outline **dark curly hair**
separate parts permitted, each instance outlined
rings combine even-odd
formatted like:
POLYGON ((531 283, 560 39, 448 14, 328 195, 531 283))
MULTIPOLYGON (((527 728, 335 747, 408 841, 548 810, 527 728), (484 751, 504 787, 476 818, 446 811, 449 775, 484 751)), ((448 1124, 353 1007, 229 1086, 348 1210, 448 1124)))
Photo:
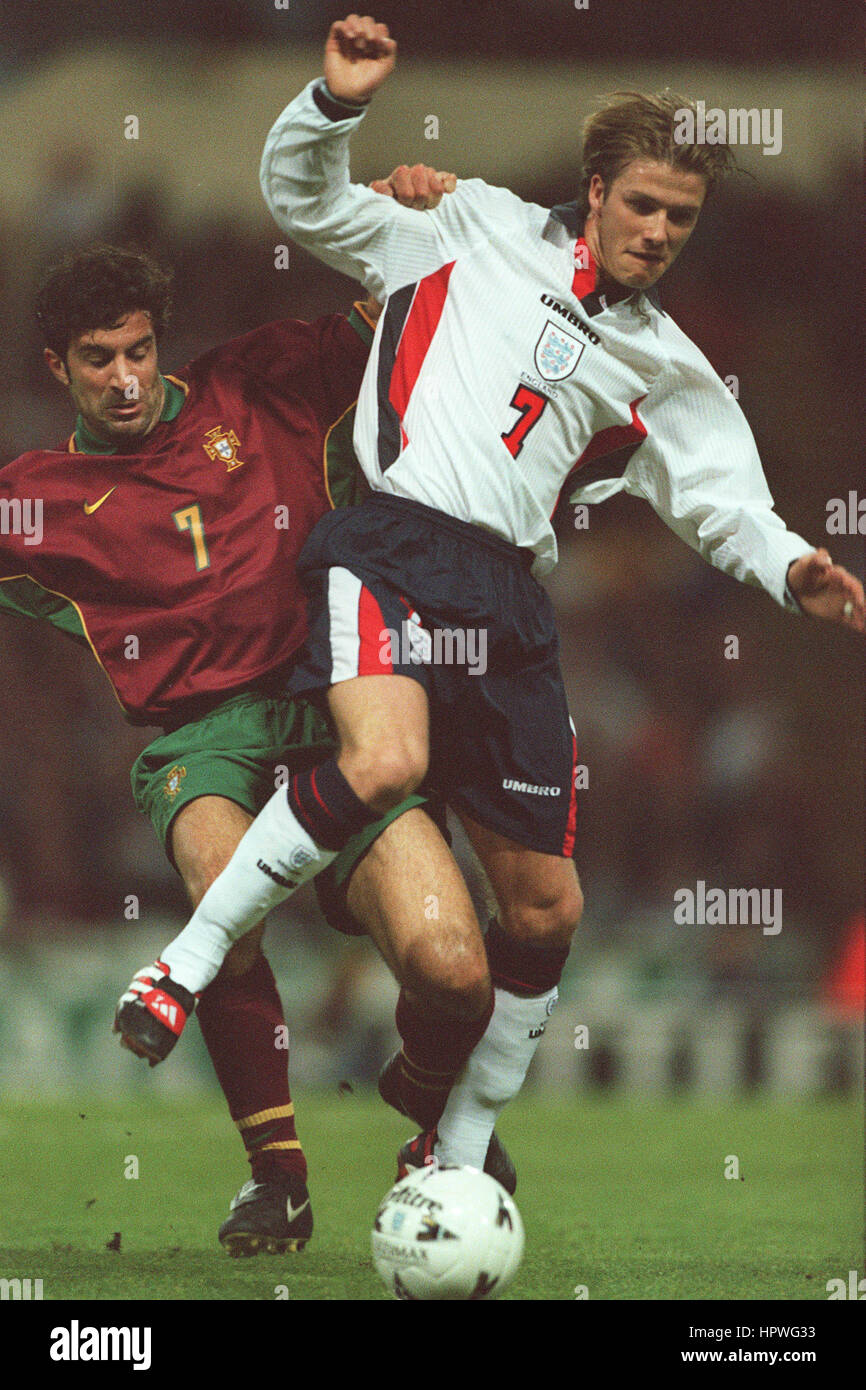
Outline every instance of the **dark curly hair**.
POLYGON ((35 308, 37 321, 46 345, 64 359, 73 338, 87 331, 113 328, 130 313, 141 310, 150 316, 156 338, 160 337, 168 321, 171 307, 171 273, 163 270, 146 255, 107 245, 97 245, 72 254, 47 272, 37 292, 35 308))

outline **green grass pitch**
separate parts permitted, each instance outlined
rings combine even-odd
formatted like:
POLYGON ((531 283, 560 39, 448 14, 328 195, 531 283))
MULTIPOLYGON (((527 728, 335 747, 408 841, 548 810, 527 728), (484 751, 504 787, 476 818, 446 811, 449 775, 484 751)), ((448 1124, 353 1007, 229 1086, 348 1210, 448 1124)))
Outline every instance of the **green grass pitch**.
MULTIPOLYGON (((862 1108, 853 1101, 690 1100, 638 1103, 613 1094, 608 1100, 578 1095, 566 1099, 523 1097, 501 1118, 500 1131, 519 1168, 518 1201, 528 1236, 523 1265, 507 1297, 517 1300, 573 1300, 582 1285, 590 1300, 827 1300, 826 1282, 862 1265, 862 1108)), ((299 1130, 309 1156, 316 1231, 305 1253, 230 1261, 215 1240, 231 1196, 249 1175, 240 1145, 219 1097, 157 1104, 135 1102, 5 1103, 0 1132, 0 1278, 42 1278, 44 1299, 275 1300, 281 1285, 290 1300, 380 1300, 388 1297, 371 1264, 368 1234, 378 1202, 392 1181, 395 1150, 410 1131, 376 1099, 363 1094, 297 1096, 299 1130), (120 1250, 105 1248, 119 1231, 120 1250)))

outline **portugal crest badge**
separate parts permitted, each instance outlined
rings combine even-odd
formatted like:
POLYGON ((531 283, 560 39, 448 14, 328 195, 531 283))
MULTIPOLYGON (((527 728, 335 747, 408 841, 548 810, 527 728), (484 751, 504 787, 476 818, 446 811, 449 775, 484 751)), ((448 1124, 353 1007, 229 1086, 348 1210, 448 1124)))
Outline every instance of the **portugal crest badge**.
POLYGON ((226 472, 231 471, 243 465, 244 461, 237 457, 237 451, 240 446, 240 442, 234 430, 225 431, 220 425, 206 432, 203 448, 211 459, 221 459, 226 465, 226 472))
POLYGON ((584 350, 584 344, 553 322, 548 320, 536 346, 535 355, 536 370, 545 381, 560 381, 571 375, 584 350))
POLYGON ((170 801, 174 800, 181 788, 182 781, 187 774, 187 770, 185 766, 174 765, 167 775, 163 790, 165 798, 170 801))

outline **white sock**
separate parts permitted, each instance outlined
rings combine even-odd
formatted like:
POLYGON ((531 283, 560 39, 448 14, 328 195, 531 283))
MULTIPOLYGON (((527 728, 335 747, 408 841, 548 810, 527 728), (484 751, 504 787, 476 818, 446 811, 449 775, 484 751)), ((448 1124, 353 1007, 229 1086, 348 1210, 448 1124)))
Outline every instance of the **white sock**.
POLYGON ((493 1013, 486 1032, 473 1051, 460 1077, 451 1091, 439 1124, 435 1153, 442 1163, 468 1165, 483 1169, 489 1143, 497 1118, 507 1102, 519 1092, 558 995, 556 987, 541 995, 523 998, 496 987, 493 1013))
POLYGON ((159 956, 175 980, 196 995, 215 978, 231 945, 261 921, 267 912, 290 896, 295 889, 326 867, 337 856, 335 851, 323 849, 305 832, 289 806, 285 787, 275 793, 249 827, 227 865, 207 890, 187 925, 159 956))

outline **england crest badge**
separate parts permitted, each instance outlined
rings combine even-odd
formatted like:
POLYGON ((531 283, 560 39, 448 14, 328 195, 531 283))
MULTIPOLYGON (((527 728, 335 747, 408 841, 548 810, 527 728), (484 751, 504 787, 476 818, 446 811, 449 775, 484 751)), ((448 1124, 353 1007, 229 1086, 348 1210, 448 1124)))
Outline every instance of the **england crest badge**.
POLYGON ((553 382, 563 380, 573 372, 584 350, 584 344, 553 322, 548 320, 536 346, 535 355, 535 365, 540 376, 545 380, 553 382))

